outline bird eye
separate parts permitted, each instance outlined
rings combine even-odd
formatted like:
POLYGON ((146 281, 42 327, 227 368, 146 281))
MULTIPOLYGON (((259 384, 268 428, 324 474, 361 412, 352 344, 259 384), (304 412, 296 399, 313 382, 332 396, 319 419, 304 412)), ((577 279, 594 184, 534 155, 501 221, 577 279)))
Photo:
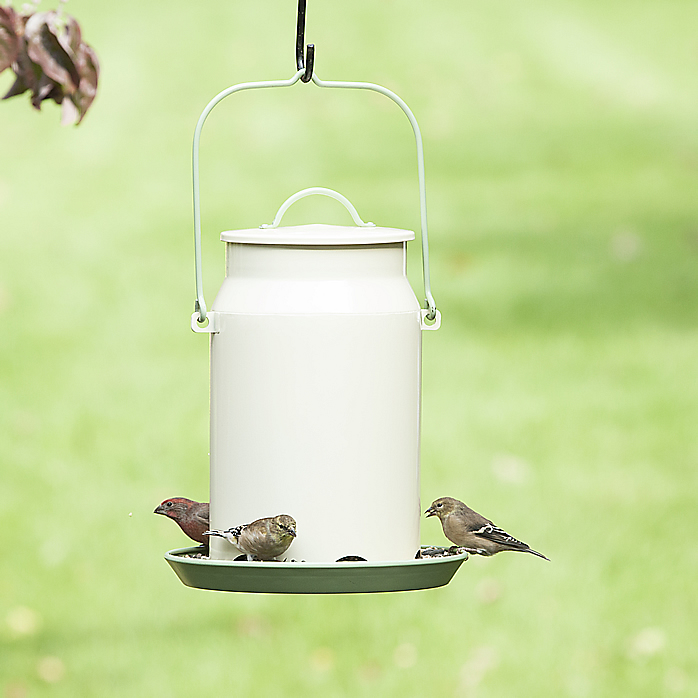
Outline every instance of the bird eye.
POLYGON ((442 508, 443 504, 444 503, 439 503, 435 506, 437 506, 437 508, 442 508))
POLYGON ((166 504, 167 507, 172 507, 173 505, 174 504, 170 501, 169 500, 166 504))

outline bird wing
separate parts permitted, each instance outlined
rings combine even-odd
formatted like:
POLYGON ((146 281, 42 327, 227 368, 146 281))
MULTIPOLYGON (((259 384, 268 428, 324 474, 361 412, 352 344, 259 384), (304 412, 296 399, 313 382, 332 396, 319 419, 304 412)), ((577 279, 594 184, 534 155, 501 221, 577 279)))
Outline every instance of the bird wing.
POLYGON ((447 518, 459 522, 467 528, 468 532, 473 532, 488 525, 494 526, 493 522, 465 504, 460 501, 457 506, 447 518))
POLYGON ((200 511, 195 513, 194 518, 196 522, 206 526, 208 529, 210 519, 208 510, 203 510, 205 511, 200 511))
POLYGON ((515 538, 502 529, 492 524, 487 524, 476 530, 472 531, 473 534, 495 543, 505 545, 510 548, 521 550, 529 550, 530 548, 527 544, 515 538))
POLYGON ((247 528, 248 524, 245 524, 227 529, 224 533, 228 534, 237 541, 241 533, 247 528))
POLYGON ((270 536, 270 521, 266 519, 261 519, 253 522, 244 527, 244 534, 240 541, 243 550, 248 553, 263 556, 267 555, 273 547, 274 541, 270 536))

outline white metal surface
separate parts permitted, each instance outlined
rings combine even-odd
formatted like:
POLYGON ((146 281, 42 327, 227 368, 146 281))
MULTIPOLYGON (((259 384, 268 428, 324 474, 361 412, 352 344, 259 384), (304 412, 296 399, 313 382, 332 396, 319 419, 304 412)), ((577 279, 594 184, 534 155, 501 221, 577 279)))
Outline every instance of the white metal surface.
POLYGON ((384 227, 366 227, 344 226, 325 224, 309 224, 305 225, 277 227, 266 227, 226 231, 221 234, 221 240, 228 242, 237 242, 259 244, 296 245, 362 245, 375 243, 401 242, 415 239, 415 235, 413 231, 384 227))
MULTIPOLYGON (((328 563, 346 555, 358 555, 371 561, 410 560, 419 548, 419 451, 422 311, 405 275, 405 242, 357 245, 317 246, 226 242, 226 278, 212 306, 215 328, 211 336, 211 526, 218 529, 285 512, 295 517, 299 532, 287 554, 293 559, 328 563)), ((224 540, 211 540, 211 557, 228 560, 238 553, 224 540)))

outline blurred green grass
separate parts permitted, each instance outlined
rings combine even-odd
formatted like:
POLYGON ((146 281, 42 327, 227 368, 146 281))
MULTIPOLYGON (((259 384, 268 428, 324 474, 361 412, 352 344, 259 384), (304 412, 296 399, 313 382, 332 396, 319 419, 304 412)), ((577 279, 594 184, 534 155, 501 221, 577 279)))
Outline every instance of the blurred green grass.
MULTIPOLYGON (((0 447, 2 499, 0 519, 0 694, 3 698, 218 693, 252 696, 662 696, 698 694, 695 618, 698 613, 696 524, 698 381, 698 75, 697 6, 684 0, 649 3, 582 1, 419 4, 402 0, 309 6, 307 39, 317 44, 317 72, 322 78, 378 81, 404 97, 420 121, 425 141, 434 292, 445 321, 441 330, 424 338, 423 503, 442 495, 458 496, 553 559, 551 564, 514 555, 469 560, 446 589, 390 595, 304 598, 207 593, 182 587, 162 559, 162 552, 186 542, 176 528, 150 513, 166 495, 207 496, 208 364, 205 340, 187 330, 193 299, 190 157, 192 129, 206 101, 230 83, 289 77, 293 70, 295 3, 121 3, 111 6, 72 0, 68 5, 103 62, 100 96, 79 129, 61 129, 51 104, 37 115, 22 98, 0 104, 3 143, 0 167, 0 447)), ((305 186, 329 186, 345 193, 366 219, 399 227, 418 227, 414 154, 409 127, 400 112, 374 95, 338 95, 299 85, 288 91, 232 97, 209 122, 202 150, 206 288, 210 302, 224 272, 218 230, 266 223, 286 196, 305 186)), ((315 201, 288 212, 289 221, 341 215, 315 201)), ((424 522, 423 541, 442 542, 437 522, 424 522)), ((411 256, 411 277, 419 289, 418 249, 411 256)))

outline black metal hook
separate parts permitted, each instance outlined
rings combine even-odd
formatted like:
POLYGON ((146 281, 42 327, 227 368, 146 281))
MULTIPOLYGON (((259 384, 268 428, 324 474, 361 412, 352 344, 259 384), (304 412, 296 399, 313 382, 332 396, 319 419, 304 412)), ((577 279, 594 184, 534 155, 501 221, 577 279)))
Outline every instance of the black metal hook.
POLYGON ((312 78, 314 63, 314 44, 308 44, 306 54, 304 59, 304 40, 305 28, 306 0, 298 0, 298 7, 297 31, 296 50, 296 62, 298 71, 305 68, 305 73, 301 77, 301 81, 305 83, 309 82, 312 78))

